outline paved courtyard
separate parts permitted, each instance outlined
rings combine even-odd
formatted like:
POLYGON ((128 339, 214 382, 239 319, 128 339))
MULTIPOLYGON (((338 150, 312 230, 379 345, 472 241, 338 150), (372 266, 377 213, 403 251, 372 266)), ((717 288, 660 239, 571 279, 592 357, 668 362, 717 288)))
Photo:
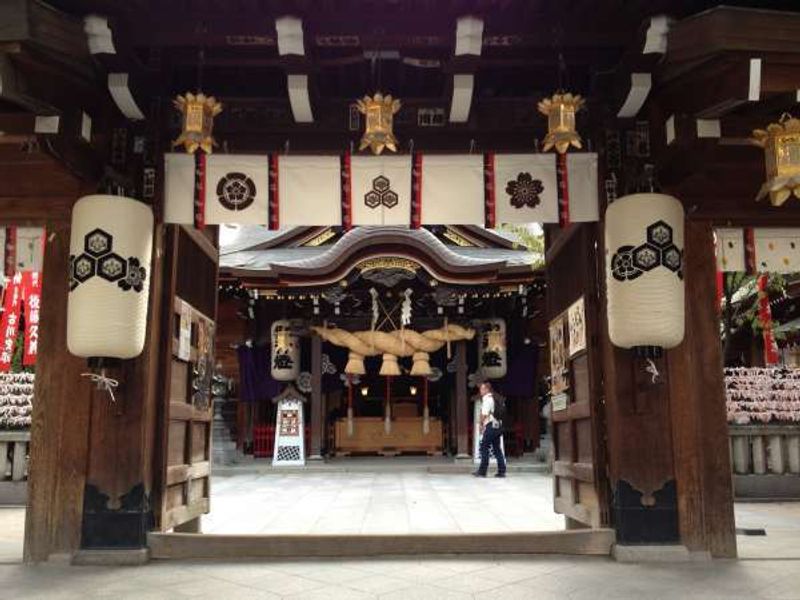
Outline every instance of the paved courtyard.
POLYGON ((487 556, 483 557, 389 558, 339 561, 335 560, 248 562, 244 561, 218 562, 155 563, 142 567, 116 568, 0 565, 0 599, 70 599, 101 598, 148 600, 186 598, 229 600, 241 599, 344 600, 466 600, 490 597, 500 600, 629 600, 800 600, 800 562, 755 560, 667 564, 625 565, 602 558, 487 556))
MULTIPOLYGON (((728 600, 800 600, 800 503, 736 504, 737 526, 749 530, 765 529, 767 536, 737 536, 741 560, 669 564, 624 565, 605 558, 549 556, 390 557, 346 560, 309 560, 153 562, 143 567, 114 568, 74 567, 58 563, 27 567, 20 565, 24 508, 0 508, 0 599, 62 599, 111 598, 144 600, 166 598, 392 600, 497 598, 501 600, 601 599, 728 600)), ((385 473, 348 473, 326 472, 301 474, 247 473, 214 478, 212 513, 203 520, 206 533, 364 532, 501 531, 562 529, 561 517, 552 514, 549 476, 522 472, 504 480, 477 480, 467 475, 396 471, 385 473)))
POLYGON ((299 474, 255 473, 213 478, 212 487, 212 512, 203 519, 203 532, 232 534, 247 533, 433 533, 539 531, 564 530, 564 518, 552 512, 552 485, 550 476, 534 473, 511 473, 507 479, 479 479, 463 473, 436 474, 418 470, 391 470, 386 472, 320 472, 299 474))

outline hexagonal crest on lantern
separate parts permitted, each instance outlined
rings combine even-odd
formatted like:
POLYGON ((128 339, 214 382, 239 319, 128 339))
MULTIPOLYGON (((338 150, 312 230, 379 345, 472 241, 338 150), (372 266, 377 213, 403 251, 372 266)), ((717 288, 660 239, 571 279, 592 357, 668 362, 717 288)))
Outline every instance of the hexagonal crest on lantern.
POLYGON ((379 192, 383 192, 389 189, 390 185, 389 179, 382 175, 377 177, 373 181, 373 189, 379 192))
POLYGON ((647 227, 647 241, 651 244, 659 248, 664 248, 673 242, 673 232, 671 226, 661 219, 647 227))
POLYGON ((85 251, 95 257, 99 257, 111 251, 113 240, 112 236, 108 233, 98 228, 93 230, 86 234, 85 239, 85 251))
POLYGON ((370 208, 374 208, 380 205, 381 201, 381 197, 379 193, 373 190, 371 190, 365 194, 364 199, 366 205, 370 208))
POLYGON ((682 257, 681 252, 675 245, 670 245, 662 251, 662 263, 665 267, 674 272, 678 272, 682 266, 682 257))
POLYGON ((97 275, 110 282, 114 282, 124 278, 127 272, 127 263, 122 257, 113 253, 98 259, 97 275))
POLYGON ((643 271, 649 271, 659 266, 660 260, 660 251, 656 247, 646 243, 637 247, 633 251, 633 264, 639 269, 643 271))
POLYGON ((96 269, 96 259, 85 253, 78 256, 73 262, 73 276, 76 281, 83 283, 95 275, 96 269))
POLYGON ((399 201, 398 195, 393 191, 389 190, 383 194, 382 202, 387 208, 391 208, 397 205, 399 201))

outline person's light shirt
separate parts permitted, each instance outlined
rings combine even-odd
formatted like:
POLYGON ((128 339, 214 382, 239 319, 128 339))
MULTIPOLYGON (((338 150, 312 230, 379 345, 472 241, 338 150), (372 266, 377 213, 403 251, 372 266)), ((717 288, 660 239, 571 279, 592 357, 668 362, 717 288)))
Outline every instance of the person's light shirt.
POLYGON ((499 423, 495 417, 494 418, 495 402, 492 393, 488 393, 482 396, 481 405, 481 414, 484 419, 486 424, 499 425, 499 423))

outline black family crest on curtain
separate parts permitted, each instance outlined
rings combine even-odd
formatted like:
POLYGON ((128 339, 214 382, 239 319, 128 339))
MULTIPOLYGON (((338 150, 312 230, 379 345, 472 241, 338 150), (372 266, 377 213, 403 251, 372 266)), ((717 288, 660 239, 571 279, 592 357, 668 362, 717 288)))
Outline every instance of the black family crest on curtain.
POLYGON ((391 209, 398 204, 399 200, 397 193, 391 190, 391 181, 386 177, 382 175, 373 179, 372 185, 372 189, 364 195, 364 201, 366 206, 372 209, 376 208, 381 205, 391 209))
POLYGON ((243 173, 235 172, 230 172, 223 176, 217 183, 216 192, 218 200, 223 207, 229 210, 236 211, 243 210, 249 207, 255 200, 257 192, 256 186, 252 179, 243 173))
POLYGON ((679 279, 683 279, 682 266, 682 251, 673 244, 673 232, 671 226, 663 221, 657 221, 647 227, 645 243, 639 246, 624 245, 618 248, 611 261, 612 276, 619 281, 628 281, 635 280, 643 274, 656 268, 662 266, 675 273, 679 279))
POLYGON ((540 194, 544 193, 544 186, 541 180, 533 178, 529 172, 520 172, 515 180, 507 181, 506 192, 510 197, 510 202, 512 206, 518 209, 527 206, 531 208, 538 206, 541 202, 540 194))
POLYGON ((73 255, 69 257, 68 269, 69 273, 69 288, 71 292, 81 284, 96 276, 111 283, 116 283, 124 291, 133 290, 138 293, 143 291, 147 273, 146 268, 141 265, 139 258, 135 257, 124 258, 113 251, 113 236, 103 230, 98 228, 87 233, 84 240, 84 252, 77 256, 73 255))

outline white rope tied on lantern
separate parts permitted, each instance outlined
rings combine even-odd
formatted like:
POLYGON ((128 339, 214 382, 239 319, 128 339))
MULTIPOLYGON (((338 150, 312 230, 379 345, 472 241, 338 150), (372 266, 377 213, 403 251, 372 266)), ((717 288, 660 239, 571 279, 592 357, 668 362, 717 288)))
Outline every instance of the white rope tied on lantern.
POLYGON ((426 404, 423 411, 423 434, 427 435, 430 431, 430 415, 429 408, 426 404))
POLYGON ((647 362, 647 366, 645 370, 648 374, 652 375, 651 376, 651 383, 655 384, 660 376, 660 374, 656 365, 652 359, 648 357, 647 362))
POLYGON ((118 388, 119 384, 119 381, 109 377, 104 372, 98 373, 100 374, 91 372, 83 373, 79 376, 89 378, 90 381, 96 385, 96 389, 108 392, 111 398, 111 401, 115 403, 116 399, 114 393, 114 389, 118 388))

